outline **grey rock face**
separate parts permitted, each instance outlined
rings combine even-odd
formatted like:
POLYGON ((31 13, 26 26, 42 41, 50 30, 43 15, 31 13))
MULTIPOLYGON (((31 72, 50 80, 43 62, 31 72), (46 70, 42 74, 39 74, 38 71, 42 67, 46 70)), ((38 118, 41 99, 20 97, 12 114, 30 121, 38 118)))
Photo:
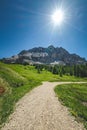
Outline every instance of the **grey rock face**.
POLYGON ((33 64, 38 63, 49 64, 53 63, 54 65, 55 63, 58 64, 56 63, 60 64, 60 63, 72 65, 77 64, 85 64, 86 62, 85 58, 83 58, 75 54, 70 54, 68 51, 61 47, 55 47, 51 45, 52 46, 50 46, 46 48, 40 47, 36 47, 32 49, 28 50, 24 50, 19 53, 18 55, 14 56, 13 56, 10 58, 6 58, 2 59, 4 62, 9 63, 21 63, 19 64, 27 63, 31 64, 31 63, 33 64))

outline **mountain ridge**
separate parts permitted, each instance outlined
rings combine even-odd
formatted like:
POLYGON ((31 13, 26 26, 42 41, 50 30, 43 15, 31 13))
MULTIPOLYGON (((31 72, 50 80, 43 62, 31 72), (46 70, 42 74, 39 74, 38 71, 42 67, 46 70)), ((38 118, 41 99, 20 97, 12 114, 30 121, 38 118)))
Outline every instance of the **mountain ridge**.
POLYGON ((29 64, 59 64, 61 63, 63 65, 70 64, 68 65, 81 64, 85 64, 87 61, 86 62, 85 58, 83 58, 76 54, 75 53, 71 54, 65 49, 61 47, 55 47, 52 45, 48 46, 47 48, 41 47, 35 47, 31 49, 27 50, 23 50, 18 54, 9 58, 6 58, 2 59, 3 62, 8 63, 15 63, 26 64, 24 63, 29 64))

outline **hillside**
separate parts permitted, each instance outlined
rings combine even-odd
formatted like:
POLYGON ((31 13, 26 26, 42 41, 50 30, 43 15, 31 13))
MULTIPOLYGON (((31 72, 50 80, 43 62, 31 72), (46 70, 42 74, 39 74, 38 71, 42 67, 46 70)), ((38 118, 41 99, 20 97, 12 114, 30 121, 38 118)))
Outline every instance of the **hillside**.
MULTIPOLYGON (((51 80, 53 78, 53 75, 49 72, 42 72, 42 74, 38 74, 36 69, 34 68, 36 67, 30 66, 14 65, 10 65, 9 63, 9 65, 2 63, 0 63, 0 127, 2 123, 5 122, 10 113, 12 113, 15 103, 23 96, 24 96, 24 94, 28 92, 36 86, 42 83, 41 82, 41 81, 46 80, 51 80)), ((55 75, 54 77, 55 78, 55 75)))
POLYGON ((72 76, 63 75, 62 77, 57 74, 53 74, 44 68, 39 74, 38 69, 35 68, 35 66, 25 65, 27 66, 15 64, 5 64, 0 62, 0 127, 2 123, 5 122, 8 117, 13 111, 15 103, 28 92, 34 88, 42 83, 42 81, 75 81, 87 81, 87 79, 85 78, 80 78, 72 76))
POLYGON ((61 47, 58 48, 57 46, 55 49, 55 47, 51 45, 52 46, 46 47, 48 48, 39 47, 28 50, 24 50, 22 51, 18 54, 9 58, 6 58, 2 59, 3 62, 8 63, 13 63, 28 64, 55 64, 68 65, 66 64, 70 65, 83 64, 85 64, 87 61, 85 59, 75 54, 70 54, 68 51, 61 47))
MULTIPOLYGON (((13 111, 14 106, 17 101, 28 92, 40 84, 41 84, 42 81, 46 81, 61 80, 61 78, 57 75, 53 75, 52 73, 45 70, 44 70, 39 74, 37 70, 34 66, 32 66, 26 65, 28 66, 13 64, 5 64, 0 62, 0 127, 2 123, 5 122, 8 117, 13 111)), ((64 80, 66 80, 67 79, 65 75, 64 80)), ((76 80, 75 78, 72 79, 76 80)))

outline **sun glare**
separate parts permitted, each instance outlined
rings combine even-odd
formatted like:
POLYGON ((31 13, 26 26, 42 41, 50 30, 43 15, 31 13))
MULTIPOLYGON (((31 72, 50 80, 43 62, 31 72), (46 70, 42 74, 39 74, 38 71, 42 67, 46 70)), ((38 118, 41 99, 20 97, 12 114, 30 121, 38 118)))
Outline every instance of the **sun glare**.
POLYGON ((64 19, 64 12, 61 10, 57 10, 52 14, 52 18, 51 16, 52 20, 53 24, 54 22, 54 25, 61 25, 63 23, 64 19))

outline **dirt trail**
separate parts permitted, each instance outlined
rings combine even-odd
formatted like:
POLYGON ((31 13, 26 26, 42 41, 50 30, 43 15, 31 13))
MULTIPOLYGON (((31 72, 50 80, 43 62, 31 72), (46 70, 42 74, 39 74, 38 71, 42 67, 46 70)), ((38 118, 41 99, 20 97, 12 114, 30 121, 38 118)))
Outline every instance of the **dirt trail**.
POLYGON ((5 124, 5 126, 1 129, 4 130, 85 130, 82 124, 78 123, 74 120, 74 117, 72 117, 65 106, 61 105, 61 104, 58 100, 58 99, 55 95, 54 90, 53 90, 56 85, 65 84, 64 82, 51 83, 49 82, 44 82, 43 85, 40 86, 36 88, 29 93, 24 96, 16 105, 16 108, 13 114, 10 116, 9 121, 9 122, 5 124))

